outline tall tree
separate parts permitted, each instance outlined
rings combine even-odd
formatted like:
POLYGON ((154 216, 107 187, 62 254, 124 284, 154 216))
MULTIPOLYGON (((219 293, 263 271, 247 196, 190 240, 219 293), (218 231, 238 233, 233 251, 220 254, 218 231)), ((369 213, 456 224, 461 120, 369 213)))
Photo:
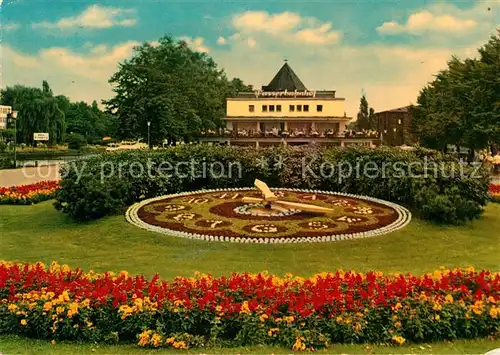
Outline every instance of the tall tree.
POLYGON ((360 131, 363 130, 369 130, 376 129, 377 126, 374 109, 369 107, 369 105, 365 95, 363 94, 360 100, 359 112, 357 113, 356 129, 360 131))
POLYGON ((27 87, 19 85, 8 87, 0 91, 1 100, 2 104, 11 106, 19 112, 17 124, 17 139, 19 143, 33 144, 33 133, 38 132, 49 133, 50 144, 63 142, 66 125, 64 112, 59 108, 57 100, 53 96, 48 83, 44 82, 42 85, 43 89, 27 87))
POLYGON ((500 29, 496 36, 492 36, 487 44, 479 49, 480 58, 461 60, 453 56, 448 63, 448 67, 437 74, 435 80, 422 89, 417 100, 417 105, 412 108, 413 114, 413 131, 420 140, 422 144, 433 148, 444 149, 450 144, 469 147, 473 150, 485 148, 491 145, 500 143, 500 75, 500 29))
POLYGON ((132 58, 120 64, 119 71, 112 76, 109 81, 114 87, 115 97, 105 103, 109 112, 116 116, 119 122, 118 135, 122 138, 146 138, 148 129, 147 122, 151 122, 151 141, 158 144, 165 138, 174 141, 196 135, 200 130, 216 128, 221 125, 225 107, 225 98, 235 91, 244 89, 249 90, 242 82, 237 80, 229 81, 223 70, 219 70, 213 60, 205 54, 192 51, 184 41, 177 42, 167 36, 159 40, 159 45, 154 47, 147 43, 136 48, 132 58))

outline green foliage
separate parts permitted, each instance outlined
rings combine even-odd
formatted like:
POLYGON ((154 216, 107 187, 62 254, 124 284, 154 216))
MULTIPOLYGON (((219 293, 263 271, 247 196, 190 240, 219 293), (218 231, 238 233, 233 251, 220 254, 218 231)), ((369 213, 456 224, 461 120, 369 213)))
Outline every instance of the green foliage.
POLYGON ((17 142, 33 145, 33 133, 38 132, 42 132, 49 133, 50 139, 49 144, 61 143, 64 139, 64 135, 66 128, 66 124, 64 112, 58 107, 58 100, 54 97, 48 84, 44 81, 42 89, 17 85, 0 90, 1 104, 12 106, 14 110, 18 110, 17 129, 17 142))
POLYGON ((85 140, 89 143, 99 144, 104 136, 114 136, 116 132, 116 118, 109 114, 101 111, 98 107, 97 102, 94 101, 91 106, 84 102, 69 103, 66 113, 67 127, 67 132, 76 133, 80 134, 85 137, 85 140))
POLYGON ((428 154, 425 150, 406 151, 390 148, 371 149, 356 147, 351 148, 303 149, 276 147, 258 150, 223 146, 185 145, 160 151, 140 151, 106 154, 69 165, 63 174, 62 187, 56 196, 56 206, 77 220, 91 219, 123 212, 126 206, 142 199, 176 192, 229 187, 251 187, 255 178, 263 180, 273 187, 291 187, 351 193, 379 198, 407 206, 424 218, 439 222, 455 224, 478 218, 488 200, 488 174, 469 166, 463 166, 449 156, 438 154, 428 154), (224 167, 224 171, 216 169, 211 173, 210 166, 224 167))
POLYGON ((188 140, 202 130, 215 128, 222 125, 221 119, 225 112, 225 98, 239 91, 248 91, 252 88, 244 85, 240 79, 228 80, 223 70, 219 70, 214 60, 205 54, 192 51, 184 41, 176 42, 169 36, 160 39, 158 46, 153 47, 148 42, 136 48, 133 57, 120 65, 119 71, 112 76, 109 81, 114 87, 115 97, 106 102, 108 111, 113 113, 119 122, 118 129, 118 138, 129 139, 147 138, 148 132, 147 122, 151 120, 151 143, 160 144, 165 138, 173 142, 183 139, 188 140))
POLYGON ((87 144, 85 137, 82 135, 77 133, 73 133, 69 135, 67 140, 68 146, 69 149, 80 150, 80 149, 87 144))
POLYGON ((374 109, 369 107, 369 105, 365 95, 361 96, 359 111, 357 115, 357 120, 355 124, 356 130, 360 131, 365 130, 373 130, 377 129, 377 123, 374 109))
POLYGON ((500 69, 500 29, 498 34, 492 37, 486 45, 479 49, 480 59, 467 59, 463 61, 453 57, 448 64, 448 68, 438 73, 435 80, 421 90, 416 106, 412 108, 413 118, 413 131, 419 138, 422 144, 428 147, 444 150, 448 144, 465 146, 474 149, 481 149, 500 142, 500 82, 498 74, 500 69))
POLYGON ((0 169, 10 169, 14 168, 14 164, 12 158, 8 156, 6 157, 4 157, 0 156, 0 169))

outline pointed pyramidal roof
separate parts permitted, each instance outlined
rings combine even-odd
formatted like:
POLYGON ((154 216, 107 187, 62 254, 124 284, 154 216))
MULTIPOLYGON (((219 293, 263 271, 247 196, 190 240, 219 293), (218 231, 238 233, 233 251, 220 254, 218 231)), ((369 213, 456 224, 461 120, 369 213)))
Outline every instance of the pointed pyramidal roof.
POLYGON ((283 90, 292 91, 303 91, 307 90, 305 86, 292 69, 286 61, 285 63, 271 81, 268 86, 263 86, 263 91, 285 91, 283 90))

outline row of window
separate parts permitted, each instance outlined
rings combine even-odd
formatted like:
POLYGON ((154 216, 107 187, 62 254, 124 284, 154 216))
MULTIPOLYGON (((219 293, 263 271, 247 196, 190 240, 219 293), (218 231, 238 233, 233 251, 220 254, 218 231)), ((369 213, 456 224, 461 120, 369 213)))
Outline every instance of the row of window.
MULTIPOLYGON (((282 105, 262 105, 262 112, 282 112, 282 105)), ((289 105, 289 112, 309 112, 309 105, 289 105)), ((323 105, 316 105, 316 111, 318 112, 322 112, 323 110, 323 105)), ((249 112, 255 112, 255 105, 249 105, 249 112)))
POLYGON ((0 107, 0 113, 3 114, 7 114, 11 113, 11 108, 9 107, 0 107))

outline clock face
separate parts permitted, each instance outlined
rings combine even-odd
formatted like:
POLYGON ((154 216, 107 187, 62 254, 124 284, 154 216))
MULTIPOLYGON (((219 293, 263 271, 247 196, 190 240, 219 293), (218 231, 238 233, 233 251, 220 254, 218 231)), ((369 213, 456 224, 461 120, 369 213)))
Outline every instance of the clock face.
POLYGON ((404 226, 410 221, 411 215, 405 208, 385 201, 364 197, 327 192, 291 189, 271 189, 280 200, 316 205, 333 209, 333 212, 325 214, 310 213, 276 204, 269 206, 259 203, 244 203, 242 197, 262 198, 260 192, 252 188, 244 189, 206 190, 164 196, 143 201, 130 207, 127 213, 127 219, 132 223, 142 228, 166 234, 194 239, 221 241, 262 243, 321 242, 368 237, 387 233, 404 226))

